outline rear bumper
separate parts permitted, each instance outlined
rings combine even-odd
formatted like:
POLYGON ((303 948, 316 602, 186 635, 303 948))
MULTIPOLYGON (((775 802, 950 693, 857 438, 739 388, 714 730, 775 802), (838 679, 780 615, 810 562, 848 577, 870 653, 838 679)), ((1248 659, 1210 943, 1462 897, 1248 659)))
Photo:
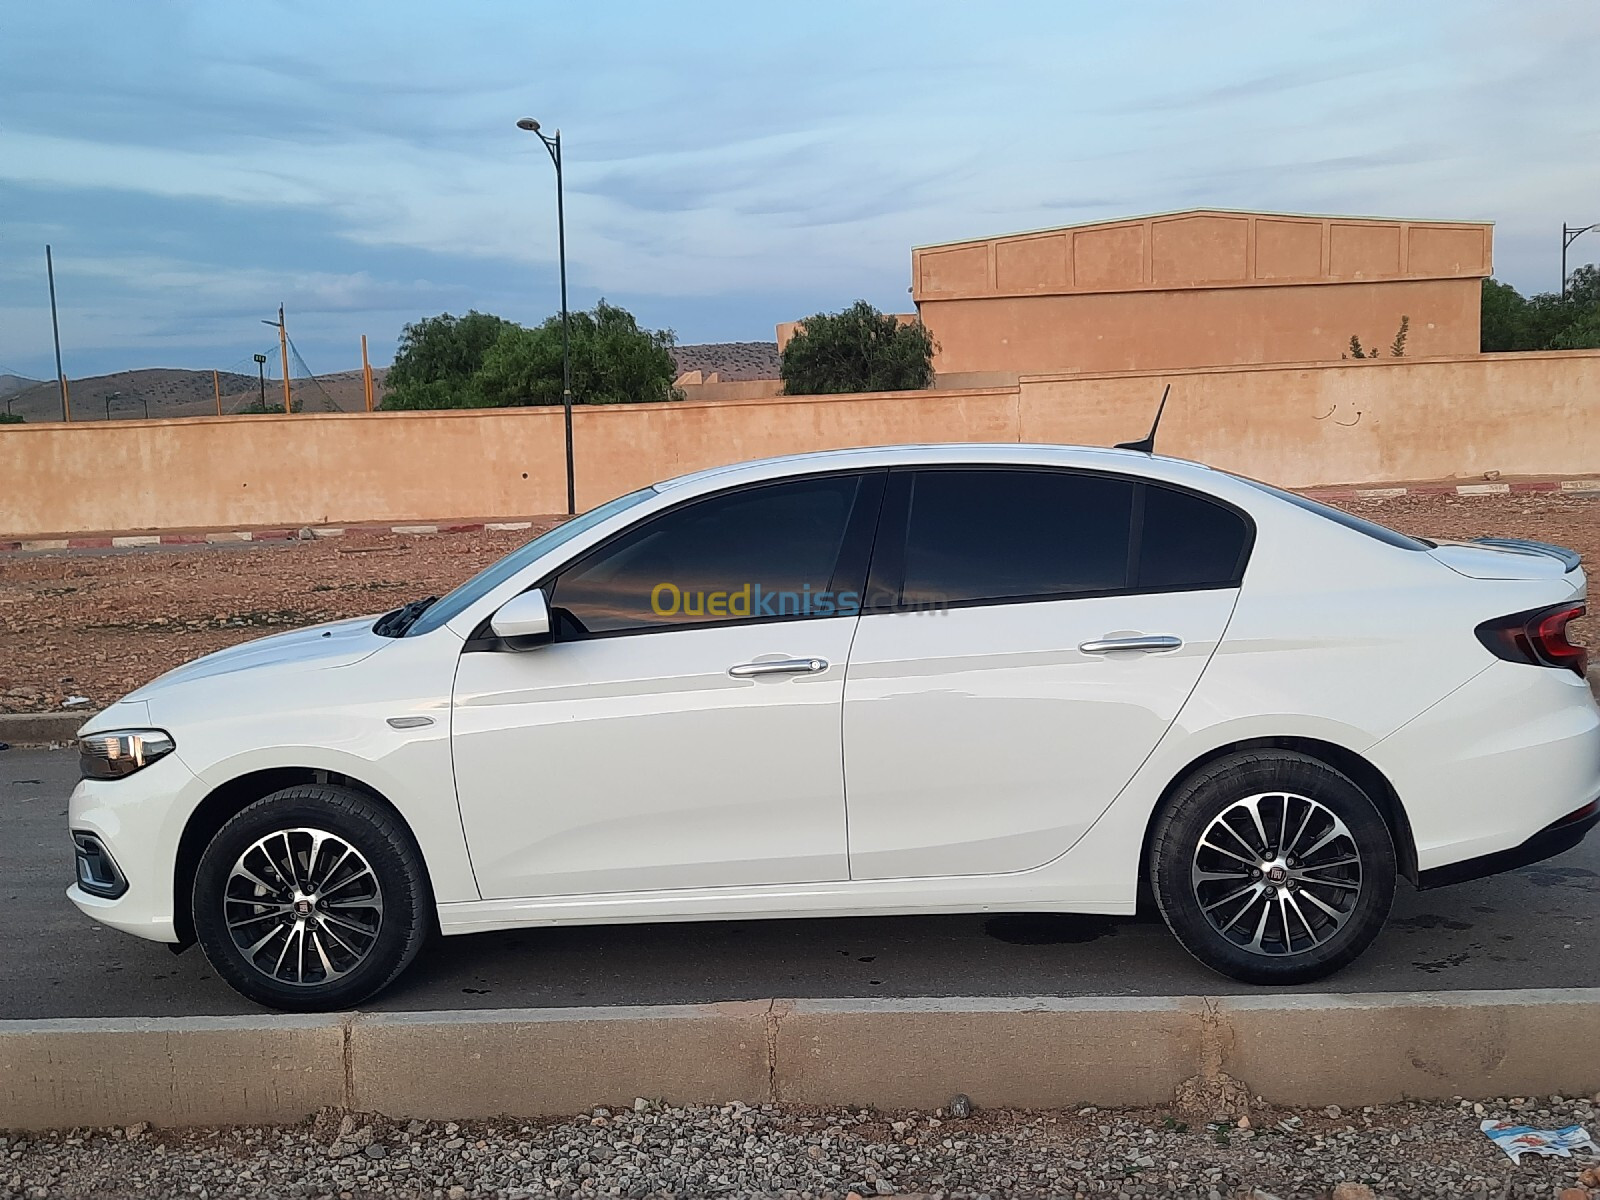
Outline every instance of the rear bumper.
POLYGON ((1515 847, 1422 871, 1417 880, 1417 887, 1422 890, 1450 885, 1509 871, 1553 857, 1577 846, 1600 821, 1600 798, 1576 812, 1542 829, 1515 847))
POLYGON ((1390 781, 1403 806, 1413 834, 1418 872, 1423 876, 1515 852, 1570 818, 1600 794, 1600 710, 1584 681, 1569 671, 1499 661, 1366 752, 1366 756, 1390 781))

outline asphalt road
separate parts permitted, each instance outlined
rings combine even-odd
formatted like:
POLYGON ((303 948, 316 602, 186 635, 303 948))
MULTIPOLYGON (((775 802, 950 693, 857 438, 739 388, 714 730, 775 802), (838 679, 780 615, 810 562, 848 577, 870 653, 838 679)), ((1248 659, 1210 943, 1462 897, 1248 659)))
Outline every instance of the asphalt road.
MULTIPOLYGON (((532 930, 441 939, 371 1008, 401 1010, 686 1003, 776 997, 1223 994, 1256 990, 1214 975, 1189 959, 1157 919, 1024 915, 701 923, 532 930)), ((103 928, 77 912, 63 894, 73 872, 64 818, 77 760, 68 752, 9 750, 0 761, 0 1017, 214 1015, 254 1011, 212 974, 198 949, 175 957, 167 948, 103 928)), ((1313 990, 1343 992, 1587 986, 1600 982, 1600 836, 1564 856, 1503 876, 1420 894, 1403 885, 1387 930, 1359 962, 1313 990)))

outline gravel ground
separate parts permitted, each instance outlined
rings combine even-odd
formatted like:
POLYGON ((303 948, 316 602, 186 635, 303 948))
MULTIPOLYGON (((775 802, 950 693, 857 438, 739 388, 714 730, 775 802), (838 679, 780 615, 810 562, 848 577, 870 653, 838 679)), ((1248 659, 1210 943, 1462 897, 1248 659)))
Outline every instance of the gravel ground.
MULTIPOLYGON (((443 593, 529 539, 529 532, 481 532, 430 536, 352 533, 336 540, 192 547, 181 550, 20 554, 0 557, 0 713, 59 710, 70 696, 87 697, 86 711, 100 707, 175 666, 240 642, 291 628, 389 610, 417 597, 443 593)), ((556 523, 554 518, 535 523, 534 533, 556 523)))
MULTIPOLYGON (((526 532, 485 532, 430 536, 352 533, 334 541, 122 551, 0 555, 0 713, 60 709, 71 696, 86 697, 85 711, 103 705, 174 666, 241 641, 287 628, 384 611, 413 598, 444 592, 529 538, 526 532)), ((1528 536, 1580 550, 1588 563, 1600 562, 1600 497, 1594 494, 1514 493, 1490 496, 1412 496, 1345 502, 1345 508, 1407 532, 1441 537, 1528 536)), ((1575 638, 1594 642, 1596 618, 1590 615, 1573 626, 1575 638)), ((535 524, 535 532, 556 522, 549 518, 535 524)))
POLYGON ((964 1119, 922 1113, 806 1109, 787 1106, 676 1108, 645 1102, 553 1122, 390 1122, 376 1115, 330 1111, 290 1128, 77 1130, 0 1139, 0 1197, 106 1197, 127 1195, 413 1197, 515 1196, 832 1197, 888 1195, 982 1196, 1271 1198, 1552 1197, 1586 1200, 1590 1161, 1526 1158, 1516 1167, 1481 1134, 1477 1123, 1486 1114, 1549 1127, 1578 1122, 1594 1129, 1596 1103, 1550 1098, 1291 1111, 1255 1106, 1246 1118, 1212 1122, 1175 1111, 976 1112, 964 1119))

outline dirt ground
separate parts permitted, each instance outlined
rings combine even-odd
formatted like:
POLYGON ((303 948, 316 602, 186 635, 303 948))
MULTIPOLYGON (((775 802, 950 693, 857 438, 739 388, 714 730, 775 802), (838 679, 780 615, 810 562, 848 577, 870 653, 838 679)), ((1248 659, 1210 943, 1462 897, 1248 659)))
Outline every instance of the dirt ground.
MULTIPOLYGON (((481 532, 425 536, 350 533, 341 539, 300 543, 187 547, 180 549, 15 554, 0 556, 0 712, 49 711, 83 696, 76 706, 90 712, 174 666, 218 649, 277 630, 384 611, 418 597, 444 592, 529 538, 528 532, 481 532)), ((1600 494, 1516 493, 1486 496, 1420 495, 1342 502, 1350 510, 1406 532, 1435 537, 1524 536, 1565 545, 1581 552, 1591 573, 1600 558, 1600 494)), ((1598 620, 1591 615, 1573 627, 1577 638, 1593 644, 1598 620)))

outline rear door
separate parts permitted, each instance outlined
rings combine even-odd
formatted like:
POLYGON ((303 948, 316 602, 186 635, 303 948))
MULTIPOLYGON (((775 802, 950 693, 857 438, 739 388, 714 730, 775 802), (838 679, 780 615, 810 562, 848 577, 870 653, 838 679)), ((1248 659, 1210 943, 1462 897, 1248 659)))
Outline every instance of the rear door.
POLYGON ((1038 866, 1063 854, 1096 820, 1153 749, 1197 683, 1229 620, 1254 531, 1247 516, 1210 498, 1132 477, 1061 470, 965 467, 892 472, 864 612, 855 636, 844 694, 844 742, 851 878, 908 878, 1011 872, 1038 866))

